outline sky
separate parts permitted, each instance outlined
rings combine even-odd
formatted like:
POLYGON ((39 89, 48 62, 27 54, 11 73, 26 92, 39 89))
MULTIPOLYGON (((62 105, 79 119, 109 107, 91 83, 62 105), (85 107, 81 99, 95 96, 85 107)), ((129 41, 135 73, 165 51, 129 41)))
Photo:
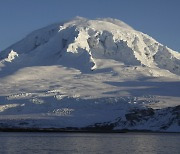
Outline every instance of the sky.
POLYGON ((180 8, 180 0, 0 0, 0 51, 15 43, 26 36, 26 35, 35 30, 51 24, 71 19, 77 16, 80 16, 91 19, 109 17, 118 19, 123 21, 135 29, 149 35, 161 43, 176 51, 180 51, 180 8))

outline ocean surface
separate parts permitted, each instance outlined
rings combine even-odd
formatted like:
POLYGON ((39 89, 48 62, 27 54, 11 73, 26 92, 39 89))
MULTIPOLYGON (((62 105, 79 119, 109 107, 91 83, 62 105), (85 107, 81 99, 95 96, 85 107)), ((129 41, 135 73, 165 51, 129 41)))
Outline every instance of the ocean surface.
POLYGON ((38 133, 40 132, 34 133, 35 132, 29 133, 1 132, 0 132, 0 154, 31 154, 29 153, 37 154, 35 153, 42 154, 101 154, 113 154, 111 153, 120 154, 180 154, 180 134, 176 133, 113 133, 106 133, 108 134, 103 133, 97 134, 99 133, 38 133))

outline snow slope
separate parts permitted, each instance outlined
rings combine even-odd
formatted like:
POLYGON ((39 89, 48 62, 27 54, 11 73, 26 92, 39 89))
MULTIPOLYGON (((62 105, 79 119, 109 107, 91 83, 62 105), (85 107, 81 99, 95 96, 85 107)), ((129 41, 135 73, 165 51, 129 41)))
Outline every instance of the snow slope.
POLYGON ((0 119, 1 127, 9 127, 13 126, 20 127, 54 127, 58 128, 71 127, 82 127, 93 126, 97 123, 101 125, 108 125, 113 123, 113 129, 141 129, 164 131, 175 131, 180 132, 179 104, 180 100, 180 54, 159 43, 149 36, 140 32, 135 30, 120 20, 108 18, 91 20, 80 17, 77 17, 69 21, 51 25, 33 32, 23 39, 0 53, 0 119), (132 125, 132 116, 129 120, 129 114, 137 112, 137 108, 139 115, 141 112, 143 116, 135 115, 135 121, 132 125), (161 112, 167 115, 168 122, 160 116, 161 112), (153 114, 149 114, 149 108, 153 110, 153 114), (117 118, 119 120, 117 125, 117 118), (143 118, 144 116, 149 118, 143 118))

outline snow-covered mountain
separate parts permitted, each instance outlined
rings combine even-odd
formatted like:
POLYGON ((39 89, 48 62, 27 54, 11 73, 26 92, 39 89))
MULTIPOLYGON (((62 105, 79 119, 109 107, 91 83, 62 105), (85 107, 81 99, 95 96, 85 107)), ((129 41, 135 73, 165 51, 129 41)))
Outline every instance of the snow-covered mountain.
POLYGON ((141 32, 135 30, 120 20, 110 18, 91 20, 80 17, 77 17, 72 20, 51 25, 33 32, 25 38, 9 47, 5 50, 0 52, 0 127, 22 127, 35 128, 39 127, 46 128, 64 128, 68 127, 91 128, 128 129, 166 131, 173 131, 180 132, 180 111, 179 107, 180 103, 180 53, 176 52, 161 44, 149 36, 141 32))

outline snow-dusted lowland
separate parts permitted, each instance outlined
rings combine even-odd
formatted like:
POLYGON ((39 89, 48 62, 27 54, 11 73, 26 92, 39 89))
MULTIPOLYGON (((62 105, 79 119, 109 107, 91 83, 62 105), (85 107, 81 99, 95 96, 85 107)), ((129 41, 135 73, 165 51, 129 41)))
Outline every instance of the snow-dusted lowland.
POLYGON ((70 21, 54 24, 35 31, 30 34, 25 38, 9 47, 5 50, 0 52, 0 128, 76 128, 105 130, 120 130, 124 129, 133 130, 147 130, 169 132, 180 132, 180 54, 161 44, 151 37, 141 32, 135 30, 131 27, 119 20, 109 18, 90 20, 78 17, 70 21))

